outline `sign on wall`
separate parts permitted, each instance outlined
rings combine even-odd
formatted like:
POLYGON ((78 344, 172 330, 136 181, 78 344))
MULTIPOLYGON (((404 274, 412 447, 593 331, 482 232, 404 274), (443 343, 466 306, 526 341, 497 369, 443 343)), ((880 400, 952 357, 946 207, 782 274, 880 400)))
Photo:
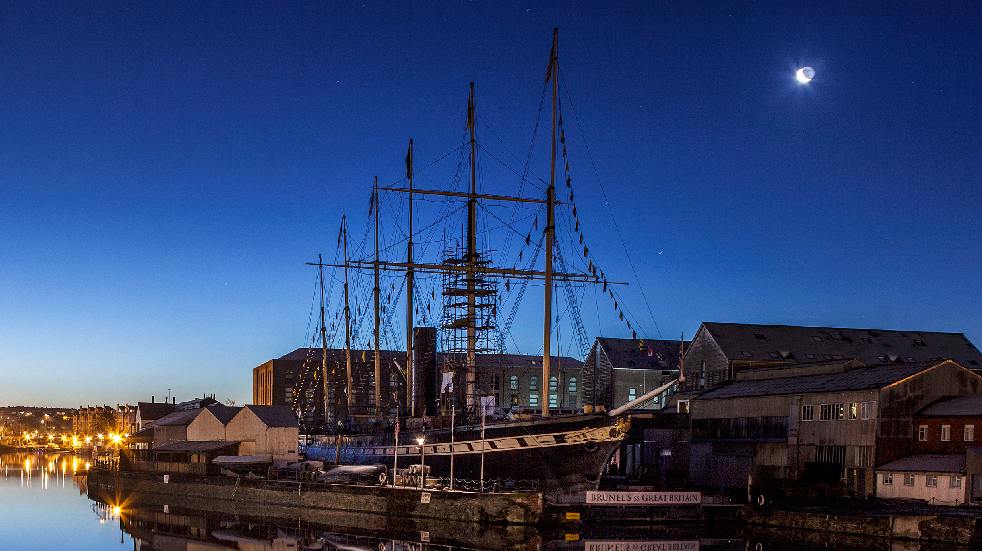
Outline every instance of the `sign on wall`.
POLYGON ((613 491, 587 491, 586 496, 586 503, 592 505, 633 506, 661 506, 684 505, 699 505, 702 501, 701 492, 635 492, 613 491))

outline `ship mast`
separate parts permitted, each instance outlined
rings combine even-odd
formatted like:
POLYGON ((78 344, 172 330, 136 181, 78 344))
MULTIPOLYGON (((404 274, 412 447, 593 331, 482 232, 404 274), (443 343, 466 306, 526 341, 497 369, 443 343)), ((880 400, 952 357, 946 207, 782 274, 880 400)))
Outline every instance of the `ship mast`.
POLYGON ((478 257, 476 239, 476 216, 477 200, 476 179, 475 98, 474 85, 471 81, 468 105, 468 113, 467 120, 470 136, 470 160, 471 188, 467 206, 468 220, 467 249, 466 265, 468 269, 466 273, 467 322, 466 329, 467 335, 465 389, 465 402, 469 410, 475 407, 477 327, 476 304, 476 268, 478 257))
POLYGON ((554 212, 557 140, 558 66, 558 28, 555 28, 547 78, 551 78, 553 86, 552 103, 552 135, 550 180, 547 192, 547 220, 545 230, 544 305, 543 351, 542 374, 542 386, 544 390, 542 404, 542 413, 544 417, 550 415, 549 406, 551 343, 552 289, 553 281, 553 252, 555 228, 554 212))
POLYGON ((323 262, 322 255, 318 253, 318 264, 320 295, 320 317, 321 327, 320 327, 322 351, 322 366, 321 364, 324 388, 323 394, 324 408, 324 416, 326 417, 328 411, 329 391, 330 384, 327 363, 327 345, 326 332, 325 309, 325 291, 323 270, 324 266, 323 262))
POLYGON ((352 385, 353 378, 352 373, 351 342, 351 332, 349 298, 349 289, 348 264, 349 266, 346 216, 342 216, 342 222, 344 265, 344 307, 345 329, 345 349, 346 371, 346 384, 345 388, 346 399, 347 415, 351 415, 352 409, 353 392, 352 385))
POLYGON ((374 181, 373 198, 373 204, 375 217, 374 222, 375 261, 374 278, 374 342, 375 346, 374 369, 374 380, 375 414, 380 417, 382 410, 381 379, 380 332, 380 284, 379 261, 379 212, 378 177, 376 176, 374 181))
POLYGON ((413 254, 413 139, 409 140, 406 162, 407 166, 408 192, 408 206, 409 224, 407 254, 406 290, 407 303, 406 318, 406 391, 407 407, 410 415, 415 417, 416 385, 416 377, 413 359, 413 320, 414 312, 413 295, 414 285, 413 254))

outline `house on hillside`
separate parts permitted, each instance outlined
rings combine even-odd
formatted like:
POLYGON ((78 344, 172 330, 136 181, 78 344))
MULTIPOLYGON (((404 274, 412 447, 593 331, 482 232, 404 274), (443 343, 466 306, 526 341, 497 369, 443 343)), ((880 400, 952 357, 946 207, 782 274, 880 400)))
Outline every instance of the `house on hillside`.
POLYGON ((226 427, 226 440, 240 442, 239 454, 245 456, 268 456, 277 463, 297 461, 299 432, 297 417, 289 407, 279 406, 246 405, 238 410, 226 427))
POLYGON ((691 394, 711 388, 723 382, 735 379, 743 371, 777 367, 852 360, 857 360, 867 365, 913 363, 951 359, 967 369, 982 371, 982 353, 961 333, 819 327, 703 322, 684 356, 687 380, 682 390, 691 394))
POLYGON ((749 479, 755 484, 797 482, 842 484, 845 492, 862 496, 872 495, 875 489, 873 467, 894 461, 912 452, 915 413, 923 407, 945 396, 976 395, 982 393, 982 377, 951 360, 855 367, 836 373, 727 382, 690 400, 689 411, 692 433, 689 454, 689 476, 692 484, 710 487, 745 488, 749 479))

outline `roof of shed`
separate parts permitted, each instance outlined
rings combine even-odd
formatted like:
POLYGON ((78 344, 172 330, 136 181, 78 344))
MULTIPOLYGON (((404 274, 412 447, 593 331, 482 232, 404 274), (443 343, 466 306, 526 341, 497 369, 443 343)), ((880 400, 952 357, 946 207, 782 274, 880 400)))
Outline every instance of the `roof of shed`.
POLYGON ((770 379, 737 381, 726 383, 697 397, 698 400, 705 400, 760 396, 833 392, 844 391, 879 389, 942 364, 946 361, 933 361, 907 364, 895 364, 867 367, 861 367, 840 373, 795 377, 786 377, 770 379))
POLYGON ((138 408, 141 419, 145 421, 150 421, 158 419, 175 411, 176 407, 177 406, 166 403, 146 402, 138 402, 138 408))
POLYGON ((154 426, 180 426, 189 424, 204 410, 200 409, 193 409, 191 410, 180 410, 169 414, 157 420, 154 426))
POLYGON ((206 409, 212 413, 223 425, 227 425, 232 419, 243 407, 238 407, 228 406, 218 403, 208 406, 206 409))
POLYGON ((965 454, 923 454, 906 456, 878 467, 875 470, 882 471, 921 472, 965 473, 966 458, 965 454))
POLYGON ((288 406, 278 405, 246 405, 245 408, 251 411, 268 427, 298 427, 298 421, 296 415, 288 406))
POLYGON ((899 362, 915 362, 936 360, 944 358, 953 359, 969 369, 982 369, 982 353, 961 333, 799 326, 704 322, 701 326, 708 331, 730 361, 797 362, 824 360, 858 359, 868 364, 899 362))
POLYGON ((968 396, 946 397, 938 400, 921 409, 917 414, 921 416, 982 416, 982 395, 972 395, 968 396))
POLYGON ((170 443, 153 448, 153 451, 168 452, 205 452, 226 449, 238 444, 238 441, 230 441, 218 440, 216 441, 182 441, 170 443))

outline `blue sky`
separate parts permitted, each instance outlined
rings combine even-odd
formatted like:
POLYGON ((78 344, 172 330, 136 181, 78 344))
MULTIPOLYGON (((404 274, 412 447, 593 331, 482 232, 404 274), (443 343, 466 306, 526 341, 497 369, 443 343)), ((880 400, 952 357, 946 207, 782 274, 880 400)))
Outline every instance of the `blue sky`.
MULTIPOLYGON (((858 326, 963 332, 978 344, 982 339, 979 296, 982 292, 982 119, 979 109, 982 14, 972 2, 899 6, 894 3, 389 3, 65 3, 0 7, 0 353, 0 402, 64 405, 129 402, 173 392, 179 399, 209 393, 243 402, 250 397, 251 367, 305 344, 315 272, 303 262, 334 255, 339 217, 348 212, 354 239, 364 232, 371 181, 396 182, 403 176, 406 139, 413 137, 419 166, 442 157, 462 143, 468 81, 477 81, 481 190, 515 194, 537 118, 552 27, 560 27, 561 84, 579 215, 593 255, 609 276, 631 283, 619 296, 641 334, 669 338, 693 333, 702 320, 858 326), (794 84, 793 71, 800 65, 814 66, 818 75, 808 87, 794 84)), ((629 336, 608 303, 593 290, 579 290, 587 333, 629 336)), ((517 351, 537 353, 541 288, 529 291, 510 341, 517 351)), ((420 185, 450 188, 458 157, 451 155, 420 174, 420 185)), ((548 177, 546 135, 540 126, 531 158, 531 177, 548 177)), ((382 197, 385 229, 398 236, 401 199, 382 197)), ((495 247, 499 234, 485 216, 481 243, 495 247)), ((438 214, 423 205, 420 219, 438 214)), ((525 216, 517 233, 532 230, 525 216)))

